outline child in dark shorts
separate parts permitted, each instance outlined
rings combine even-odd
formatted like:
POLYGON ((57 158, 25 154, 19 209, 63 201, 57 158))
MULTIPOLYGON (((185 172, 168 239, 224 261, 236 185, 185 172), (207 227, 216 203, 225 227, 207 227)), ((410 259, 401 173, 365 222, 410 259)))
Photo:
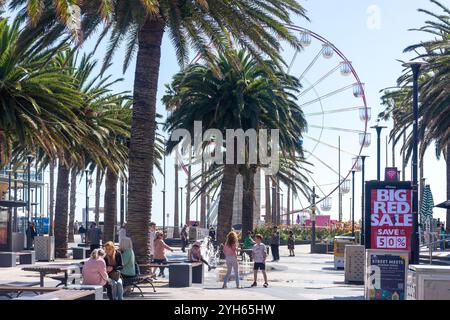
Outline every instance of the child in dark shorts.
POLYGON ((294 253, 295 247, 295 237, 292 230, 290 230, 289 233, 288 239, 287 243, 288 241, 289 256, 295 256, 295 251, 294 253))
POLYGON ((252 254, 254 263, 254 283, 250 286, 252 287, 256 287, 257 285, 257 278, 258 270, 261 270, 263 274, 264 280, 264 284, 263 286, 267 288, 268 286, 267 277, 265 269, 265 261, 267 256, 266 247, 262 242, 263 238, 261 234, 257 234, 255 237, 255 242, 257 243, 253 246, 252 250, 252 254))

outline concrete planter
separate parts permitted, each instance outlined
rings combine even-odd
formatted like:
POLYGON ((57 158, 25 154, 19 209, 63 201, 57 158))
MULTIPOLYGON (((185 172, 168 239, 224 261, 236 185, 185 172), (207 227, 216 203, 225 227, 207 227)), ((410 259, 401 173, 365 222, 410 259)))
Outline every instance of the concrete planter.
POLYGON ((12 235, 12 251, 14 252, 18 252, 23 251, 26 245, 25 242, 25 234, 22 232, 13 232, 12 235))
POLYGON ((326 254, 333 251, 333 245, 328 243, 316 243, 315 247, 313 248, 312 249, 312 253, 325 254, 326 254))

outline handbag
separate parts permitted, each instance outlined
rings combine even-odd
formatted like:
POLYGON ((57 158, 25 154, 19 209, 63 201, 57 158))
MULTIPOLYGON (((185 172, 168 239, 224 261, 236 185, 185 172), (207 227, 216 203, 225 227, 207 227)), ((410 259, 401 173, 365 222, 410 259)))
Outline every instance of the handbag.
POLYGON ((121 275, 120 271, 116 270, 114 270, 109 273, 110 278, 114 280, 114 281, 118 281, 121 277, 121 275))

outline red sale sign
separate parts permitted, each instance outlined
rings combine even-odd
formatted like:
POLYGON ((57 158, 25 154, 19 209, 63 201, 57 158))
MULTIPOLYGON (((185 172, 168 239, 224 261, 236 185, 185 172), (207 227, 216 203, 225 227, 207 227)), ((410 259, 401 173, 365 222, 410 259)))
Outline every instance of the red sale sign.
POLYGON ((412 202, 412 190, 408 188, 375 188, 370 190, 370 221, 371 249, 388 249, 409 251, 410 247, 411 235, 413 231, 412 202))

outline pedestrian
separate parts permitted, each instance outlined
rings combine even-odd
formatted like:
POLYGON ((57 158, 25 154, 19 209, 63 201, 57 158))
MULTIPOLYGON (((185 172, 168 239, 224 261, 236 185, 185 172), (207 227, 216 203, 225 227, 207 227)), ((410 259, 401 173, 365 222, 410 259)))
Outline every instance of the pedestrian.
MULTIPOLYGON (((154 222, 150 222, 149 241, 150 259, 150 263, 153 263, 154 261, 154 244, 156 237, 156 223, 154 222)), ((156 268, 151 267, 150 270, 151 275, 155 280, 156 278, 156 276, 155 271, 156 273, 156 268)))
POLYGON ((212 268, 209 264, 203 257, 201 253, 201 245, 199 241, 196 241, 192 246, 190 251, 189 252, 189 260, 193 262, 197 262, 200 261, 207 265, 208 266, 208 270, 209 272, 212 268))
POLYGON ((440 249, 441 251, 445 251, 445 245, 446 235, 446 231, 444 225, 445 224, 441 224, 440 229, 440 249))
POLYGON ((37 234, 34 222, 28 222, 28 227, 26 231, 27 244, 27 248, 28 250, 32 250, 33 249, 34 241, 35 236, 37 236, 37 234))
POLYGON ((119 243, 120 243, 122 239, 127 237, 126 227, 126 223, 124 223, 121 227, 118 233, 118 239, 119 243))
MULTIPOLYGON (((167 263, 167 259, 165 254, 165 250, 169 250, 172 252, 174 251, 171 247, 166 244, 163 239, 163 232, 159 231, 157 231, 154 243, 154 263, 159 264, 165 264, 167 263)), ((165 277, 164 272, 165 267, 161 266, 163 267, 158 267, 160 268, 160 272, 158 276, 165 277)))
POLYGON ((266 247, 264 243, 262 243, 263 237, 260 233, 255 236, 255 243, 252 249, 252 254, 254 262, 254 281, 251 287, 256 287, 257 285, 257 278, 258 270, 261 270, 263 275, 264 281, 263 287, 267 288, 268 286, 267 275, 265 269, 265 264, 267 255, 266 251, 266 247))
POLYGON ((216 232, 213 226, 210 226, 209 229, 208 236, 209 234, 209 239, 211 242, 215 250, 216 248, 216 232))
POLYGON ((239 267, 237 257, 237 252, 238 238, 235 232, 231 231, 233 232, 228 233, 223 249, 223 252, 225 256, 226 264, 227 268, 227 272, 225 276, 222 288, 227 288, 227 283, 231 274, 233 268, 235 277, 236 284, 236 288, 243 288, 239 284, 239 267))
POLYGON ((102 235, 102 232, 95 222, 93 222, 90 227, 86 234, 86 240, 90 247, 91 252, 92 250, 100 248, 100 243, 102 235))
POLYGON ((274 225, 273 230, 270 240, 270 244, 272 253, 273 260, 271 261, 273 262, 279 261, 279 254, 280 238, 280 234, 277 228, 277 226, 275 226, 274 225))
POLYGON ((106 270, 108 274, 110 287, 109 290, 107 287, 107 293, 110 300, 123 300, 123 284, 121 274, 122 268, 123 270, 122 256, 119 250, 116 250, 114 243, 111 240, 104 244, 106 254, 104 258, 106 265, 106 270))
POLYGON ((81 238, 81 242, 84 243, 86 242, 86 229, 81 223, 81 225, 78 230, 78 234, 79 233, 81 238))
POLYGON ((214 238, 216 238, 216 234, 215 230, 213 226, 210 226, 209 231, 209 233, 208 234, 212 241, 213 241, 217 240, 214 238))
POLYGON ((106 268, 106 264, 104 260, 105 253, 103 249, 96 249, 91 252, 90 257, 83 265, 82 274, 83 278, 82 283, 84 285, 99 285, 108 288, 110 279, 109 279, 106 268))
POLYGON ((294 253, 295 247, 295 236, 292 230, 289 231, 288 242, 289 256, 295 256, 295 251, 294 253))
POLYGON ((188 243, 188 238, 187 225, 184 225, 181 232, 181 236, 182 248, 182 252, 185 252, 185 249, 188 243))
POLYGON ((246 237, 244 238, 243 245, 243 253, 245 253, 250 256, 250 261, 252 261, 252 256, 251 251, 253 247, 253 246, 256 242, 253 240, 252 235, 253 235, 252 231, 248 231, 246 237))

